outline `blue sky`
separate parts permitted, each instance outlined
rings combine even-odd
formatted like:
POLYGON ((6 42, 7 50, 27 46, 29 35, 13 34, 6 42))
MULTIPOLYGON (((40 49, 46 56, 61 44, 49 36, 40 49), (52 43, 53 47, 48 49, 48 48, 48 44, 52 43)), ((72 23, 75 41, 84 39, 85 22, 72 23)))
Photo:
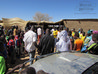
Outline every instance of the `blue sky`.
POLYGON ((98 17, 98 5, 97 7, 98 0, 0 0, 0 21, 3 18, 13 18, 18 17, 22 19, 27 21, 32 20, 33 20, 33 17, 37 11, 38 12, 45 13, 52 17, 54 18, 50 21, 57 22, 55 21, 60 21, 62 19, 82 19, 87 18, 92 19, 90 18, 97 19, 98 17))

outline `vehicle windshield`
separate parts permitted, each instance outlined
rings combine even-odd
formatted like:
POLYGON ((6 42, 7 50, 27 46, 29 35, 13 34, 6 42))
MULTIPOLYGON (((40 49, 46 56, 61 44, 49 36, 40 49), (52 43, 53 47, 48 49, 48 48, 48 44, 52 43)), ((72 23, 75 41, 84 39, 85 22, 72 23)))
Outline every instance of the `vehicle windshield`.
POLYGON ((83 74, 98 74, 98 62, 97 62, 91 66, 82 73, 83 74))

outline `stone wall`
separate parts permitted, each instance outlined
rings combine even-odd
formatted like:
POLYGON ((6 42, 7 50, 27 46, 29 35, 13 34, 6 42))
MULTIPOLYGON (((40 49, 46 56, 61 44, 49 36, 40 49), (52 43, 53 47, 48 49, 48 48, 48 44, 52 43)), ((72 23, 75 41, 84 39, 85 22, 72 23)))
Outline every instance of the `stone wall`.
POLYGON ((83 28, 84 31, 87 32, 89 28, 90 29, 98 30, 98 21, 64 21, 64 24, 67 28, 68 26, 70 30, 74 28, 76 29, 76 32, 79 28, 83 28))

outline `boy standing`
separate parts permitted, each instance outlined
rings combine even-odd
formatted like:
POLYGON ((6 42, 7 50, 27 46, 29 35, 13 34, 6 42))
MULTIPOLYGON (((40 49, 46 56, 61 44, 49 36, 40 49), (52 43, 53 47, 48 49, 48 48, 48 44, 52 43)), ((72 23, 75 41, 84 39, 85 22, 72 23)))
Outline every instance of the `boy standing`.
POLYGON ((77 32, 75 32, 74 39, 75 37, 74 45, 74 49, 72 50, 80 51, 83 44, 83 42, 79 37, 79 33, 77 32))
POLYGON ((8 43, 9 48, 9 52, 11 56, 11 64, 12 64, 16 63, 14 61, 14 50, 15 46, 14 37, 12 34, 10 37, 10 39, 8 43))

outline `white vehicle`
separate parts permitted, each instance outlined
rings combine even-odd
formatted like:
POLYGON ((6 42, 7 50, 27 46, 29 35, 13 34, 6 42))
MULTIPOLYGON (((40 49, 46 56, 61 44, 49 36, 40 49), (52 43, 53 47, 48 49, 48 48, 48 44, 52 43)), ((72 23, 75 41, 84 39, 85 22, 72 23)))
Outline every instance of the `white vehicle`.
POLYGON ((35 63, 30 66, 30 67, 34 67, 36 70, 36 71, 40 70, 44 70, 46 72, 50 74, 98 74, 98 55, 95 55, 83 53, 78 53, 74 52, 76 53, 70 52, 61 52, 63 53, 59 53, 46 56, 44 55, 43 57, 45 58, 42 58, 38 59, 35 63))

